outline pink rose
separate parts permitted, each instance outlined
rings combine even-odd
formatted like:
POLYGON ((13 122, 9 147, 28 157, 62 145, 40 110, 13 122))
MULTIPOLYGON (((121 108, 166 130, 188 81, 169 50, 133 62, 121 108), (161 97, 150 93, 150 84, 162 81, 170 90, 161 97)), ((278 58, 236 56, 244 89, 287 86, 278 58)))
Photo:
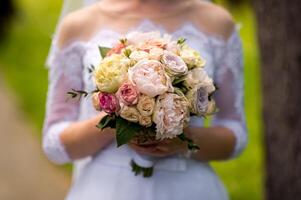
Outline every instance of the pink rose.
POLYGON ((132 105, 137 104, 138 100, 139 93, 136 87, 130 83, 126 82, 121 85, 116 94, 117 98, 123 103, 126 105, 132 105))
POLYGON ((127 46, 126 45, 122 43, 119 43, 111 49, 107 54, 106 56, 110 56, 114 54, 120 54, 122 50, 123 49, 127 46))
POLYGON ((119 111, 120 107, 118 100, 114 94, 104 93, 99 93, 98 97, 99 97, 100 106, 106 113, 111 114, 115 113, 119 111))

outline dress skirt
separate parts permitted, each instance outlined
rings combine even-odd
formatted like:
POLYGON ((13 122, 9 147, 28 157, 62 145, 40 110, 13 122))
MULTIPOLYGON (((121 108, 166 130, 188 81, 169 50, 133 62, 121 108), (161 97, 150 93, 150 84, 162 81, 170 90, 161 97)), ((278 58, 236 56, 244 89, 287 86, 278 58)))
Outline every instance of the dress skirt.
POLYGON ((156 163, 153 176, 149 178, 145 178, 140 175, 136 176, 131 170, 130 162, 132 157, 133 151, 129 148, 125 146, 119 150, 115 147, 105 150, 93 157, 90 162, 85 165, 80 174, 74 181, 70 190, 66 198, 68 200, 227 200, 228 196, 224 187, 213 170, 208 164, 178 156, 158 160, 156 163))

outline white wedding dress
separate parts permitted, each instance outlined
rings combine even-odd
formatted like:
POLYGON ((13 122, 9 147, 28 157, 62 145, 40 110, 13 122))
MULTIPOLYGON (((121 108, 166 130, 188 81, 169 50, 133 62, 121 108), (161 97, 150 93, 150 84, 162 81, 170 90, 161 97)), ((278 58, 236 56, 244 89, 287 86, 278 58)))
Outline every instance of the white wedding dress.
MULTIPOLYGON (((202 162, 187 158, 181 154, 161 159, 156 162, 154 173, 151 179, 133 175, 129 162, 133 157, 133 150, 126 145, 117 149, 115 141, 96 155, 77 161, 71 161, 59 138, 62 131, 72 122, 88 119, 97 114, 92 105, 90 99, 84 99, 80 101, 66 101, 66 93, 73 88, 91 91, 95 89, 92 82, 88 68, 92 65, 96 65, 99 61, 98 46, 111 47, 122 35, 109 29, 102 29, 87 42, 76 41, 63 49, 58 49, 54 41, 51 55, 48 61, 50 82, 48 95, 46 116, 43 139, 43 149, 50 160, 60 164, 73 162, 75 166, 72 186, 66 198, 68 200, 182 200, 186 199, 193 200, 225 200, 229 198, 218 177, 208 163, 202 162)), ((244 148, 247 142, 247 138, 243 106, 243 82, 242 49, 239 34, 235 30, 227 41, 217 36, 207 35, 190 23, 186 23, 177 30, 171 34, 174 38, 185 37, 190 46, 200 51, 202 56, 206 59, 207 63, 206 69, 210 76, 214 77, 219 89, 215 97, 220 112, 215 115, 212 126, 222 126, 231 129, 236 136, 236 144, 232 156, 237 156, 244 148)), ((158 30, 165 34, 166 32, 162 27, 149 20, 144 20, 137 26, 131 30, 151 31, 158 30)), ((203 126, 203 120, 199 118, 192 118, 190 126, 203 126)))

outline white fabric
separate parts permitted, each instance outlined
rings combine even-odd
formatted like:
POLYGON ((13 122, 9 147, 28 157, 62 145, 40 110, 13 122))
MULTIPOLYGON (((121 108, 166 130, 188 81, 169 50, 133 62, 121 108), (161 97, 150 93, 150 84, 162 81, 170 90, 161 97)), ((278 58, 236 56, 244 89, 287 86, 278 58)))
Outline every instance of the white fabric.
MULTIPOLYGON (((221 200, 228 199, 226 192, 216 175, 208 164, 185 158, 181 155, 177 155, 156 161, 154 176, 148 179, 140 177, 135 177, 131 171, 129 163, 135 153, 126 145, 120 148, 116 148, 116 141, 99 153, 82 161, 76 161, 74 182, 67 199, 72 200, 94 199, 117 200, 181 200, 185 199, 196 200, 200 199, 211 200, 221 200)), ((61 143, 58 138, 62 130, 58 124, 87 119, 97 114, 90 100, 84 100, 80 102, 66 101, 66 93, 72 88, 90 91, 96 89, 91 81, 88 66, 96 65, 99 61, 98 45, 111 47, 122 35, 118 33, 107 29, 102 29, 87 42, 74 42, 63 49, 58 49, 54 41, 54 49, 48 61, 50 73, 49 79, 50 83, 47 104, 47 111, 44 129, 43 144, 45 152, 50 159, 58 163, 62 163, 70 161, 61 143)), ((206 69, 209 75, 213 77, 219 86, 216 96, 217 104, 220 110, 214 119, 213 126, 222 126, 232 130, 236 138, 236 144, 232 157, 237 156, 245 147, 247 139, 243 107, 242 49, 239 35, 235 31, 227 41, 215 36, 210 36, 205 34, 190 23, 186 23, 172 34, 174 38, 185 37, 190 46, 200 51, 207 62, 206 69)), ((167 32, 160 26, 156 25, 151 21, 145 20, 132 30, 145 31, 159 30, 163 32, 167 32)), ((194 117, 191 121, 191 126, 204 126, 201 118, 194 117)))

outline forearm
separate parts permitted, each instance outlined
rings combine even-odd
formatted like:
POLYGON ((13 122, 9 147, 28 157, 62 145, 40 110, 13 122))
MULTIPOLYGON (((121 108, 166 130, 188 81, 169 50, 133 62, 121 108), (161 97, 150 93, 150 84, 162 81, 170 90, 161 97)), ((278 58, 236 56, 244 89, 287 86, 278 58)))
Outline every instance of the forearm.
POLYGON ((96 126, 100 119, 106 114, 102 114, 98 116, 91 119, 78 122, 72 124, 64 130, 60 136, 61 141, 65 147, 68 154, 71 159, 78 159, 95 154, 97 152, 113 141, 115 131, 111 129, 107 129, 100 131, 96 126))
POLYGON ((192 139, 194 143, 200 147, 200 150, 192 154, 192 158, 203 161, 217 160, 221 160, 229 158, 234 149, 236 140, 234 135, 231 130, 223 127, 213 127, 205 128, 193 127, 189 127, 184 130, 185 134, 192 139))

